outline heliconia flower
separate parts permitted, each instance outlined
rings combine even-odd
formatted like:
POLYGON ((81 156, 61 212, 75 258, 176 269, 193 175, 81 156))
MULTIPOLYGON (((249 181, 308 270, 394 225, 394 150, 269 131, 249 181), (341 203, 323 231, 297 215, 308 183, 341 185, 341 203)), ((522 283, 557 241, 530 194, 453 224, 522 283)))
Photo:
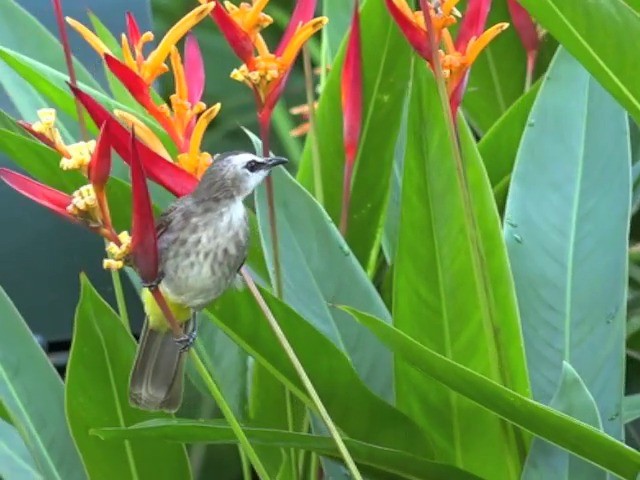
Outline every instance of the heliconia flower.
MULTIPOLYGON (((127 35, 122 34, 122 43, 123 61, 129 68, 135 72, 150 86, 158 76, 168 71, 168 66, 164 63, 169 56, 172 49, 182 37, 214 9, 215 4, 205 4, 197 7, 188 13, 175 24, 169 30, 150 54, 145 57, 142 51, 145 44, 155 39, 152 32, 146 32, 141 34, 137 23, 131 14, 127 14, 127 35)), ((67 23, 79 33, 101 56, 114 54, 94 33, 81 23, 69 17, 66 17, 67 23)))
POLYGON ((106 196, 105 187, 111 173, 111 147, 108 136, 109 132, 105 121, 101 127, 91 158, 88 168, 88 179, 93 187, 99 208, 104 224, 107 228, 111 228, 111 218, 106 196))
POLYGON ((141 279, 148 284, 158 280, 158 254, 156 230, 151 200, 149 194, 144 168, 138 150, 139 142, 136 141, 134 132, 132 131, 130 141, 130 160, 133 202, 132 209, 131 243, 130 250, 134 265, 141 279))
POLYGON ((535 23, 527 11, 521 6, 517 0, 506 0, 514 27, 523 45, 527 54, 527 77, 531 78, 534 69, 537 56, 540 46, 540 38, 535 23))
MULTIPOLYGON (((444 29, 443 36, 444 52, 441 52, 440 63, 447 82, 447 89, 449 94, 451 108, 454 118, 465 91, 471 66, 482 51, 496 36, 509 27, 508 23, 503 22, 495 25, 483 32, 487 14, 480 11, 478 17, 470 17, 469 28, 465 28, 465 17, 460 29, 459 36, 454 43, 448 31, 444 29)), ((476 2, 469 2, 470 7, 477 3, 485 1, 483 0, 476 2)))
POLYGON ((351 187, 351 180, 359 144, 360 138, 363 109, 363 75, 361 38, 360 29, 359 2, 355 0, 354 11, 351 24, 341 79, 341 95, 343 114, 343 130, 345 153, 345 160, 343 187, 342 214, 340 224, 341 233, 346 233, 351 187))
MULTIPOLYGON (((151 149, 135 137, 138 154, 150 179, 163 187, 178 197, 186 195, 192 192, 198 184, 197 178, 151 149)), ((89 95, 78 88, 71 86, 70 87, 75 96, 85 109, 96 125, 101 125, 106 122, 109 133, 109 139, 113 148, 124 161, 130 164, 131 155, 130 136, 129 131, 122 125, 101 105, 89 95)))
POLYGON ((38 140, 43 144, 55 150, 56 148, 54 141, 44 134, 33 129, 33 124, 22 120, 18 120, 17 123, 20 126, 31 135, 38 140))
MULTIPOLYGON (((432 49, 425 24, 425 14, 421 9, 414 11, 411 9, 406 0, 385 0, 386 6, 394 20, 410 44, 421 57, 430 62, 432 55, 432 49)), ((461 16, 455 7, 460 0, 446 0, 437 9, 429 4, 429 14, 434 30, 434 37, 437 43, 440 39, 442 30, 456 23, 457 21, 456 16, 461 16)))
MULTIPOLYGON (((297 56, 305 42, 329 21, 326 17, 312 18, 315 8, 316 0, 299 0, 294 11, 280 43, 274 52, 270 52, 263 38, 256 30, 256 23, 247 22, 244 18, 237 21, 223 8, 219 7, 212 12, 212 16, 230 45, 244 64, 232 72, 231 77, 248 85, 255 93, 259 112, 270 112, 277 102, 283 90, 289 73, 297 56), (258 54, 254 56, 254 47, 258 54)), ((253 5, 261 8, 268 2, 257 2, 253 5)))
POLYGON ((166 149, 162 142, 154 132, 143 122, 134 115, 119 109, 114 109, 113 112, 114 117, 119 120, 130 130, 135 128, 137 137, 140 140, 153 151, 168 160, 171 158, 169 153, 166 149))

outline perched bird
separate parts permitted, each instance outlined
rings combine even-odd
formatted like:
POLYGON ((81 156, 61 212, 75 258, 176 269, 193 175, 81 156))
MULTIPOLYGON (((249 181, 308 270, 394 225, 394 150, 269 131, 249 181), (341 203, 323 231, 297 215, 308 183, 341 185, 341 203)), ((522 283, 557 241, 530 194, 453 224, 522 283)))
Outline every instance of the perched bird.
POLYGON ((177 321, 183 325, 184 337, 176 338, 148 289, 144 289, 142 296, 146 317, 130 381, 129 397, 132 405, 147 410, 176 411, 181 404, 183 387, 183 372, 186 352, 195 338, 196 327, 195 314, 223 293, 234 280, 246 258, 249 230, 243 201, 268 174, 273 167, 286 163, 286 159, 279 157, 264 158, 245 152, 228 152, 216 156, 194 192, 177 200, 158 218, 157 225, 159 271, 158 286, 177 321))

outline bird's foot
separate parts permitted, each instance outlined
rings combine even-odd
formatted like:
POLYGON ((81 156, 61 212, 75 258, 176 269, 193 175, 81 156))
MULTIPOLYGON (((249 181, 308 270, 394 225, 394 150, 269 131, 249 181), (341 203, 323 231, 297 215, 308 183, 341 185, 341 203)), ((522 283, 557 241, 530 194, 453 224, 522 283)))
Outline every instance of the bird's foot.
POLYGON ((193 322, 193 330, 180 336, 175 338, 175 342, 180 348, 180 352, 183 353, 189 350, 195 341, 197 334, 197 322, 193 322))

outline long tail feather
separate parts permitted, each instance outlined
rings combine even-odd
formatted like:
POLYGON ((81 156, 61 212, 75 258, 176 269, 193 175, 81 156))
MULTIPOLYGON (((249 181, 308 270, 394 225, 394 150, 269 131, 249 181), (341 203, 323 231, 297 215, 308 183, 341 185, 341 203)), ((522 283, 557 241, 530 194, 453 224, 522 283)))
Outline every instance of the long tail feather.
MULTIPOLYGON (((184 369, 187 352, 181 352, 180 347, 176 342, 171 331, 162 332, 150 329, 147 320, 145 321, 130 379, 129 398, 131 404, 138 408, 154 411, 160 410, 175 412, 179 407, 182 401, 184 369)), ((191 332, 196 324, 193 318, 183 325, 185 333, 191 332)))

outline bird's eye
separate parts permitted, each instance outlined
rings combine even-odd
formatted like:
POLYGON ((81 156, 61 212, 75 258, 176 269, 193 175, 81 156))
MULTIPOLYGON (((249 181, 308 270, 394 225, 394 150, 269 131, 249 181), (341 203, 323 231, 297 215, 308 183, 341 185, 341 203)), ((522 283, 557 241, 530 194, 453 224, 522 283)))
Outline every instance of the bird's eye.
POLYGON ((250 161, 246 163, 245 168, 250 172, 254 172, 258 170, 260 165, 259 162, 255 161, 250 161))

